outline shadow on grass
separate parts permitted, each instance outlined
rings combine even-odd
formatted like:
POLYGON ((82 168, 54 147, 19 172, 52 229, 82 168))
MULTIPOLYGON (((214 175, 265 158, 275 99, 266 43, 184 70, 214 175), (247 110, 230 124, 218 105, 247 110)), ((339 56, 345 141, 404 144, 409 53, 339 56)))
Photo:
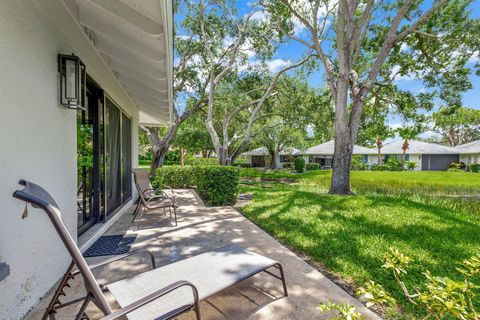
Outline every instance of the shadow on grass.
POLYGON ((404 301, 401 294, 389 272, 381 268, 382 262, 390 247, 397 247, 404 253, 413 257, 414 261, 409 269, 406 283, 412 287, 424 282, 422 272, 429 270, 434 274, 455 278, 456 262, 480 251, 480 217, 451 210, 401 197, 383 196, 366 196, 346 197, 325 195, 317 192, 302 191, 289 186, 276 186, 275 190, 255 189, 254 202, 243 210, 245 214, 264 229, 289 245, 309 255, 312 259, 325 265, 329 270, 339 274, 345 279, 352 279, 361 285, 368 279, 378 282, 395 295, 406 309, 414 313, 418 312, 404 301))

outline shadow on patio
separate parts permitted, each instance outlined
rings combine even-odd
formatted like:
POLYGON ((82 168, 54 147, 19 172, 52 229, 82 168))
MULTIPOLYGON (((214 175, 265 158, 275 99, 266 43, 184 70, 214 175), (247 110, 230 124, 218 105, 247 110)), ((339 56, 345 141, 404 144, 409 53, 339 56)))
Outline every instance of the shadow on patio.
MULTIPOLYGON (((284 267, 289 294, 287 298, 283 297, 281 281, 263 273, 257 275, 202 302, 201 311, 203 319, 313 319, 330 318, 320 312, 317 307, 320 302, 348 303, 354 306, 369 319, 377 319, 375 315, 333 283, 236 211, 230 207, 205 207, 196 194, 189 190, 176 190, 179 206, 177 227, 173 227, 169 218, 163 215, 163 209, 153 212, 146 213, 138 223, 131 223, 133 207, 119 219, 114 226, 107 231, 105 235, 130 234, 138 234, 132 250, 150 250, 155 256, 158 267, 233 243, 239 244, 245 248, 279 261, 284 267)), ((109 283, 148 270, 149 266, 147 257, 137 256, 111 264, 99 270, 94 274, 101 283, 109 283)), ((50 295, 42 300, 25 319, 40 319, 49 301, 50 295)), ((84 294, 83 284, 80 279, 76 279, 66 293, 69 299, 84 294)), ((58 313, 57 319, 71 319, 76 310, 80 307, 76 304, 65 308, 58 313)), ((101 318, 101 313, 91 304, 87 312, 91 319, 101 318)), ((190 311, 177 319, 194 319, 194 314, 190 311)), ((111 256, 86 259, 90 263, 99 262, 111 256)), ((113 296, 108 296, 109 300, 114 303, 113 296)))

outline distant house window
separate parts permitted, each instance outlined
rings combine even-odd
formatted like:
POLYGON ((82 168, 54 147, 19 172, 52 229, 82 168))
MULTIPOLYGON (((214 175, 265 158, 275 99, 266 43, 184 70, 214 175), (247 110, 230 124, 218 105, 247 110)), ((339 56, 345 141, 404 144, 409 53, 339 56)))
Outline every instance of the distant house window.
POLYGON ((405 156, 405 160, 408 161, 409 161, 410 157, 409 158, 409 154, 406 154, 405 156))
POLYGON ((368 155, 363 155, 363 163, 368 163, 368 155))
POLYGON ((283 163, 287 161, 285 161, 286 159, 285 155, 280 155, 280 162, 283 163))

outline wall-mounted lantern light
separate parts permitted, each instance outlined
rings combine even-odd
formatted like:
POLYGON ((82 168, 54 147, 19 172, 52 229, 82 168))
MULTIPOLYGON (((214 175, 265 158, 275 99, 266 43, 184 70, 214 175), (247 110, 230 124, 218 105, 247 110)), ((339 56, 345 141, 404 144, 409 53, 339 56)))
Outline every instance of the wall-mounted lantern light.
POLYGON ((60 104, 71 109, 80 109, 85 110, 85 102, 86 74, 86 68, 78 56, 59 54, 58 57, 58 65, 60 76, 60 104))

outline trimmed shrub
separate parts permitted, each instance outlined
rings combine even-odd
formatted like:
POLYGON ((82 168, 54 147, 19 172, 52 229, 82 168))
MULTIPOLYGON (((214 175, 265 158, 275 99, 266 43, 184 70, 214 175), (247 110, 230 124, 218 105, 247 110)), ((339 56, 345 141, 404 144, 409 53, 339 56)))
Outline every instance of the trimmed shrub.
POLYGON ((152 159, 139 159, 138 161, 139 165, 150 165, 152 161, 152 159))
POLYGON ((199 158, 191 157, 185 159, 185 165, 202 166, 218 165, 218 159, 216 158, 199 158))
POLYGON ((480 164, 474 163, 475 164, 471 164, 469 167, 469 170, 472 172, 476 172, 476 173, 480 172, 480 164))
POLYGON ((317 163, 309 163, 307 165, 306 163, 306 168, 307 172, 309 170, 318 170, 320 169, 320 165, 317 163))
POLYGON ((174 150, 172 151, 167 151, 164 158, 164 164, 171 165, 179 164, 180 157, 180 153, 179 150, 174 150))
POLYGON ((161 188, 167 186, 174 188, 192 188, 196 187, 203 200, 209 205, 229 205, 234 203, 238 194, 240 173, 238 168, 228 166, 211 165, 207 166, 170 166, 157 169, 156 174, 152 182, 152 186, 156 188, 161 188))
POLYGON ((239 177, 240 179, 239 169, 235 167, 223 166, 208 166, 206 167, 198 167, 197 178, 197 187, 201 197, 206 201, 208 205, 216 206, 217 205, 232 205, 236 200, 239 189, 239 177))
POLYGON ((299 157, 295 159, 294 163, 294 167, 296 172, 301 173, 305 172, 305 160, 301 157, 299 157))
POLYGON ((253 166, 249 163, 234 163, 233 166, 241 168, 250 168, 253 166))
POLYGON ((164 186, 168 186, 174 188, 188 188, 192 187, 196 185, 196 178, 197 172, 193 166, 184 166, 183 168, 179 166, 164 166, 157 169, 155 177, 152 182, 152 187, 153 185, 157 188, 163 188, 164 186))

